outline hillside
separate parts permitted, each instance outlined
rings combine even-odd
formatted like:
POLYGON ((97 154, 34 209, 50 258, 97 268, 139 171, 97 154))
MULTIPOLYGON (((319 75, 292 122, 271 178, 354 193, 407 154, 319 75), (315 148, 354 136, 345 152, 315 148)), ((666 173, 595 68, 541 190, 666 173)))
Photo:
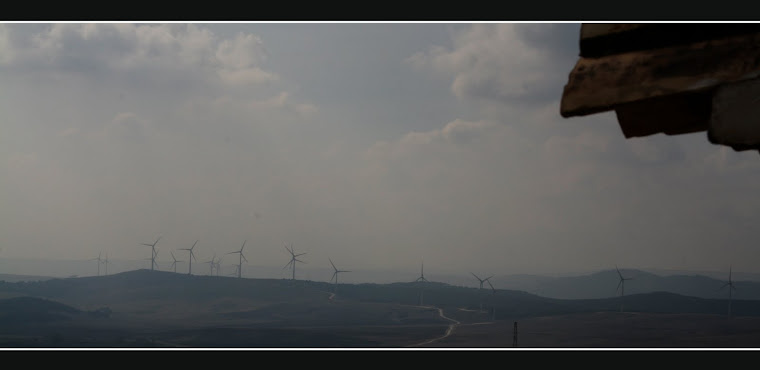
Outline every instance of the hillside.
MULTIPOLYGON (((494 285, 504 289, 522 290, 546 297, 565 299, 584 299, 607 298, 619 296, 621 292, 618 288, 619 278, 617 271, 613 269, 586 275, 576 276, 557 277, 533 275, 511 275, 497 276, 490 280, 494 285)), ((711 299, 728 299, 728 293, 726 289, 721 289, 728 281, 701 275, 661 275, 634 269, 625 269, 620 271, 625 278, 633 278, 625 281, 625 295, 658 292, 668 292, 688 296, 711 299)), ((733 298, 753 300, 760 299, 760 282, 734 279, 733 282, 736 289, 733 293, 733 298)))
MULTIPOLYGON (((708 299, 663 292, 646 293, 599 299, 560 299, 544 297, 522 291, 501 289, 493 290, 454 286, 442 283, 338 284, 288 279, 256 279, 179 274, 165 271, 136 270, 106 276, 52 279, 39 281, 0 282, 0 317, 14 318, 14 325, 0 327, 0 346, 143 347, 410 347, 442 335, 456 323, 462 328, 472 325, 503 328, 513 322, 553 317, 583 317, 596 314, 701 315, 726 320, 728 301, 724 299, 708 299)), ((760 322, 760 300, 732 300, 732 316, 760 322)), ((468 332, 463 330, 455 343, 471 341, 468 346, 483 345, 475 338, 461 337, 468 332)), ((660 338, 662 345, 668 346, 667 338, 660 338)))

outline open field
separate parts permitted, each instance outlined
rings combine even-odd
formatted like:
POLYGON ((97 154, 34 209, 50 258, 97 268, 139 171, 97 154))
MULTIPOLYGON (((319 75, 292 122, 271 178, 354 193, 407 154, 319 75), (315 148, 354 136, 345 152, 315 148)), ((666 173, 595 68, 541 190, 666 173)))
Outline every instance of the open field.
POLYGON ((337 292, 327 283, 276 279, 245 279, 188 275, 143 270, 108 276, 0 284, 0 347, 13 347, 208 348, 518 348, 760 348, 760 316, 757 301, 734 301, 735 317, 727 318, 725 301, 698 299, 665 293, 626 296, 626 312, 620 312, 620 299, 582 300, 563 300, 544 298, 518 291, 500 290, 485 298, 475 289, 431 283, 341 285, 337 292), (514 322, 518 322, 517 347, 513 346, 514 322), (422 288, 425 293, 425 305, 418 305, 422 288))

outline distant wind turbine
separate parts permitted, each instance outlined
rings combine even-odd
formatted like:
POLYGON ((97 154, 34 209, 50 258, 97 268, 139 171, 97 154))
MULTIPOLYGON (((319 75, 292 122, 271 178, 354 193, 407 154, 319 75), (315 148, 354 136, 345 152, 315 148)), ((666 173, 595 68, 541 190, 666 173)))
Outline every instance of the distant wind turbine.
POLYGON ((189 251, 189 269, 188 273, 190 276, 191 272, 192 260, 196 259, 195 258, 193 251, 198 241, 197 239, 191 248, 180 248, 180 250, 185 250, 189 251))
POLYGON ((238 265, 232 265, 235 267, 235 271, 228 276, 233 276, 238 275, 238 271, 240 266, 238 265))
POLYGON ((417 282, 425 282, 429 281, 424 277, 424 260, 421 265, 421 273, 420 277, 419 277, 414 281, 417 282))
POLYGON ((238 278, 241 278, 242 274, 242 262, 244 259, 247 263, 248 262, 242 252, 247 240, 245 240, 239 251, 235 251, 227 253, 228 254, 233 254, 238 253, 239 255, 239 263, 237 266, 238 278))
POLYGON ((173 268, 175 273, 177 272, 176 269, 177 262, 183 262, 181 261, 176 259, 176 257, 172 254, 174 253, 170 251, 170 253, 172 257, 173 261, 171 267, 173 268))
MULTIPOLYGON (((424 261, 422 261, 421 266, 421 275, 414 281, 417 282, 425 282, 429 281, 424 277, 424 261)), ((420 286, 419 301, 419 305, 422 306, 423 304, 423 295, 424 295, 422 286, 421 288, 420 286)))
POLYGON ((153 244, 141 243, 141 244, 145 246, 149 246, 153 249, 150 250, 152 251, 151 254, 152 255, 151 260, 151 270, 155 269, 154 268, 154 265, 156 265, 155 258, 157 253, 155 247, 155 246, 161 238, 160 235, 153 244))
POLYGON ((221 265, 220 263, 222 259, 220 256, 214 263, 214 265, 216 269, 217 273, 216 274, 218 277, 221 272, 221 265))
POLYGON ((479 282, 479 289, 481 289, 483 288, 483 284, 491 278, 494 276, 490 276, 484 279, 479 278, 477 275, 471 272, 471 273, 479 282))
POLYGON ((352 271, 345 270, 341 270, 337 269, 333 262, 328 258, 331 264, 334 269, 334 273, 331 278, 330 282, 332 282, 334 278, 335 285, 339 284, 338 283, 338 274, 342 272, 350 272, 352 271))
POLYGON ((107 252, 106 255, 102 262, 104 265, 104 275, 107 275, 107 267, 109 263, 108 258, 107 252))
POLYGON ((307 254, 306 253, 306 252, 298 254, 297 255, 294 251, 293 245, 292 242, 290 248, 288 248, 287 244, 284 243, 285 245, 286 250, 291 254, 291 260, 282 268, 284 269, 288 267, 289 266, 291 266, 292 270, 292 280, 295 280, 295 274, 296 262, 307 263, 296 258, 299 256, 307 254))
MULTIPOLYGON (((477 275, 471 272, 471 273, 479 282, 479 287, 478 292, 480 293, 481 289, 482 290, 484 282, 489 281, 490 278, 494 276, 490 276, 484 279, 479 278, 477 275)), ((482 307, 483 305, 482 300, 482 296, 483 295, 479 294, 480 302, 480 309, 482 312, 482 307)))
POLYGON ((620 311, 623 312, 623 304, 622 300, 624 295, 624 281, 628 280, 632 280, 634 278, 624 278, 617 266, 615 266, 620 279, 619 282, 618 286, 616 290, 620 290, 621 292, 621 306, 620 311))
POLYGON ((721 287, 721 290, 727 286, 729 287, 728 313, 728 317, 730 318, 732 313, 731 312, 732 291, 736 289, 733 283, 731 276, 731 267, 730 265, 729 273, 729 277, 728 282, 721 287))
POLYGON ((100 272, 100 264, 102 263, 101 254, 103 252, 99 252, 99 254, 97 258, 90 259, 90 261, 97 261, 98 269, 97 268, 97 273, 98 277, 100 275, 99 270, 100 272))
POLYGON ((488 283, 492 291, 492 297, 491 301, 492 311, 492 320, 495 320, 496 314, 496 310, 495 303, 493 298, 494 298, 496 292, 493 286, 490 281, 491 280, 487 280, 488 283))
POLYGON ((204 262, 207 263, 210 265, 210 274, 208 275, 213 275, 214 267, 216 266, 215 253, 214 254, 211 260, 204 262))

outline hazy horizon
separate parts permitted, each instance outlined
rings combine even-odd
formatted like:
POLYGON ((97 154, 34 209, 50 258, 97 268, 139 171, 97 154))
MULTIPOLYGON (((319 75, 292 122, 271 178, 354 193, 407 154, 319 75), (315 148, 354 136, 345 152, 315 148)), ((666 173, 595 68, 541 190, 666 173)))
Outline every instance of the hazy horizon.
MULTIPOLYGON (((188 249, 198 239, 193 272, 209 269, 204 262, 216 255, 230 265, 244 241, 247 264, 282 269, 290 257, 283 244, 292 245, 306 263, 295 268, 331 270, 328 257, 341 269, 356 271, 401 270, 415 279, 424 260, 425 274, 558 274, 606 270, 611 268, 760 273, 760 250, 749 242, 757 236, 758 200, 750 195, 760 181, 760 158, 755 151, 738 152, 709 143, 705 133, 625 139, 612 112, 563 120, 558 106, 567 77, 578 59, 579 23, 167 23, 0 23, 0 108, 5 116, 0 128, 0 261, 35 259, 84 261, 101 255, 113 260, 145 261, 156 238, 159 263, 171 264, 170 252, 186 262, 188 249)), ((349 273, 340 275, 341 281, 352 282, 349 273)))

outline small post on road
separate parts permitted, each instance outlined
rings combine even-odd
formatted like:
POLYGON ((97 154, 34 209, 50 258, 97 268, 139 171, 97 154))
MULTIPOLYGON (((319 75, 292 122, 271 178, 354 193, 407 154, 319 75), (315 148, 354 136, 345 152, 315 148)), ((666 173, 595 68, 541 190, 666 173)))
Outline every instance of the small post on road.
POLYGON ((517 323, 515 320, 514 324, 513 335, 513 342, 512 346, 515 347, 519 346, 518 345, 518 340, 517 323))

